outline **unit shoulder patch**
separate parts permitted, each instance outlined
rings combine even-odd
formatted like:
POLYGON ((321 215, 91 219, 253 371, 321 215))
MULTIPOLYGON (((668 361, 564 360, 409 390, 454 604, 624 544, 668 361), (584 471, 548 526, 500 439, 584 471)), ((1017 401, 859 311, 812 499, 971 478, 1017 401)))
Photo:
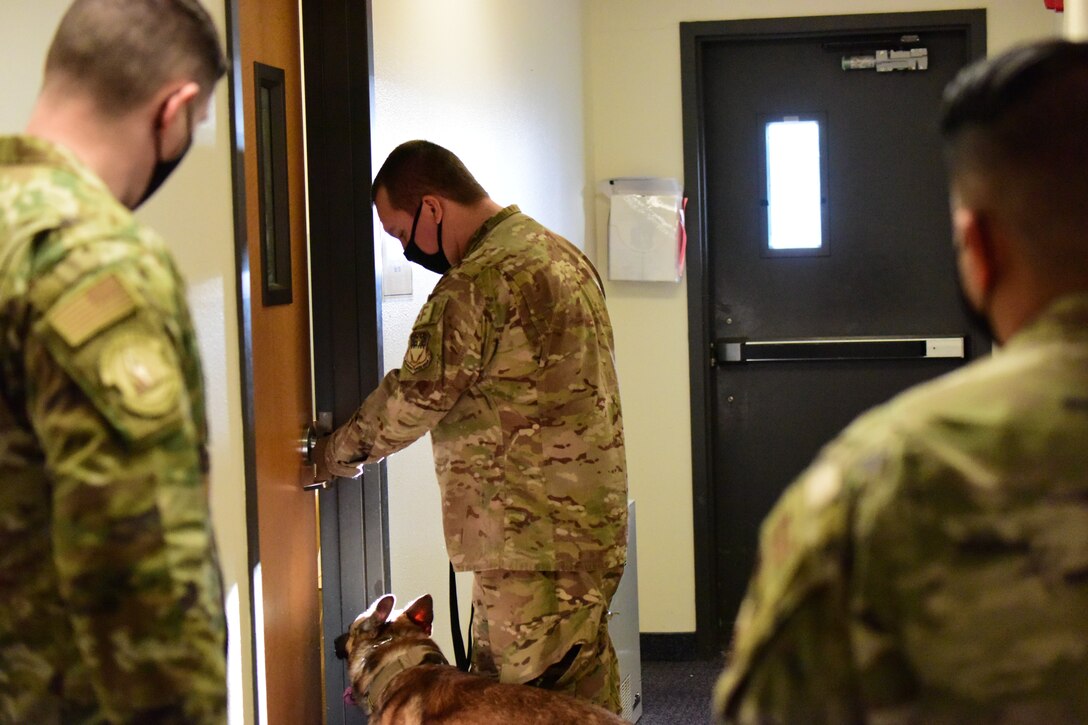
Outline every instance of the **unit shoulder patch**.
POLYGON ((426 331, 416 331, 411 334, 408 349, 404 361, 405 367, 413 374, 417 374, 428 367, 434 359, 429 349, 430 333, 426 331))
POLYGON ((134 331, 121 334, 108 342, 99 359, 99 377, 104 386, 114 388, 119 394, 121 405, 132 414, 147 418, 160 418, 177 410, 183 385, 180 372, 172 363, 163 341, 148 334, 134 331))
POLYGON ((400 380, 413 382, 436 381, 441 377, 443 369, 444 313, 448 299, 441 294, 428 300, 418 314, 408 341, 408 346, 401 369, 400 380))

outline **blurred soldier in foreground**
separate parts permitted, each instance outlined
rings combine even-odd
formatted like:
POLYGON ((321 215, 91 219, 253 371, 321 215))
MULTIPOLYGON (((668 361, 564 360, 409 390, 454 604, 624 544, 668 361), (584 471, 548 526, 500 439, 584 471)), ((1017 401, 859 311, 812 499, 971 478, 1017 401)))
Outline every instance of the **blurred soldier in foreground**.
POLYGON ((130 213, 152 193, 184 155, 226 65, 212 21, 197 0, 76 0, 63 18, 48 54, 42 91, 24 136, 0 137, 0 723, 156 722, 189 723, 226 721, 225 628, 220 579, 208 511, 205 407, 200 363, 183 284, 165 244, 130 213))
POLYGON ((1002 350, 942 379, 915 388, 854 422, 788 490, 762 526, 759 564, 737 619, 733 652, 715 693, 715 713, 722 722, 1088 723, 1088 170, 1088 45, 1055 41, 1023 47, 964 70, 947 89, 942 121, 949 165, 957 269, 966 302, 990 327, 1002 350))
POLYGON ((349 421, 321 444, 315 458, 334 475, 357 476, 363 463, 377 461, 430 432, 441 493, 447 549, 454 568, 475 572, 472 670, 507 682, 528 683, 578 696, 620 712, 618 666, 607 628, 607 610, 626 561, 626 463, 612 333, 600 280, 588 259, 576 248, 512 206, 503 208, 491 199, 454 154, 430 142, 412 140, 392 151, 373 183, 373 200, 385 231, 402 241, 407 259, 443 275, 417 317, 402 368, 390 372, 349 421))

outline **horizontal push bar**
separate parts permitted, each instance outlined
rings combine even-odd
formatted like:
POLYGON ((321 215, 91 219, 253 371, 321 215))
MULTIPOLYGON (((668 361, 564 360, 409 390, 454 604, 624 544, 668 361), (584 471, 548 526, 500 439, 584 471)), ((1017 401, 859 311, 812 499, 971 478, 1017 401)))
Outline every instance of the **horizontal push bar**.
POLYGON ((961 336, 948 337, 855 337, 787 340, 763 340, 755 341, 744 338, 725 338, 714 341, 713 346, 714 365, 753 362, 840 360, 889 360, 896 359, 965 358, 965 339, 961 336))

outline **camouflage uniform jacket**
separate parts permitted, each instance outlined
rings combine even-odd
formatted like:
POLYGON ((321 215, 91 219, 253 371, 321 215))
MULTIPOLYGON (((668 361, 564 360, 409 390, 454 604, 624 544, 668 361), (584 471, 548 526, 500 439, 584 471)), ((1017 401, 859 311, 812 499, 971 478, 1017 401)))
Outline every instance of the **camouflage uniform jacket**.
POLYGON ((402 368, 390 372, 350 420, 334 434, 328 451, 337 461, 377 460, 398 450, 430 431, 442 500, 445 536, 451 561, 458 570, 560 570, 603 569, 623 564, 626 556, 626 469, 622 422, 613 351, 613 334, 596 271, 580 251, 511 205, 487 221, 470 241, 464 259, 442 277, 416 319, 402 368))
POLYGON ((1061 299, 992 356, 905 393, 854 422, 787 491, 762 526, 759 565, 738 616, 732 660, 716 687, 717 716, 727 722, 1032 723, 1088 723, 1088 294, 1061 299))
POLYGON ((180 278, 163 243, 133 218, 102 182, 65 150, 30 137, 0 137, 0 722, 225 722, 225 622, 207 500, 204 402, 197 346, 180 278))

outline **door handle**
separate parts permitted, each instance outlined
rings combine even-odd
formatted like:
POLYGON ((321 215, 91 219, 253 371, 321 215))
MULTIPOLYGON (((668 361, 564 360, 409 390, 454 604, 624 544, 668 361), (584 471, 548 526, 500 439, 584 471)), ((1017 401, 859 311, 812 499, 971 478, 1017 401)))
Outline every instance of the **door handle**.
POLYGON ((316 475, 316 462, 313 456, 318 440, 321 436, 331 433, 332 429, 332 413, 323 411, 318 413, 317 419, 311 422, 303 431, 299 441, 299 452, 303 461, 303 465, 309 469, 309 481, 303 481, 303 490, 316 490, 326 488, 327 481, 317 481, 313 480, 316 475))
POLYGON ((965 358, 965 338, 961 336, 939 337, 843 337, 839 338, 764 340, 755 341, 744 338, 722 338, 714 341, 712 348, 712 366, 754 362, 919 359, 938 358, 965 358))
POLYGON ((316 427, 316 420, 307 426, 300 441, 300 452, 303 457, 304 463, 312 465, 316 462, 313 459, 313 453, 319 436, 316 427))

